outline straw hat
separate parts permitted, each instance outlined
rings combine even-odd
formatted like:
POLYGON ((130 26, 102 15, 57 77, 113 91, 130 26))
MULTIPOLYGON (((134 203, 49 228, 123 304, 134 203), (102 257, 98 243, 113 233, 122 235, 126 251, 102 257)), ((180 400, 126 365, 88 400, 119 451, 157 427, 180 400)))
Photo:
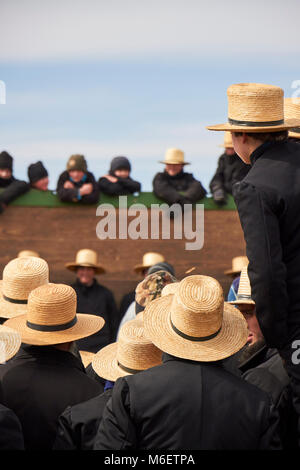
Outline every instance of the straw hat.
POLYGON ((18 332, 1 324, 0 329, 0 364, 5 362, 14 356, 18 351, 20 347, 21 343, 21 338, 18 332))
POLYGON ((153 252, 146 252, 143 257, 142 264, 139 264, 134 267, 134 271, 137 273, 149 268, 154 265, 161 262, 164 262, 165 260, 164 256, 159 253, 153 252))
POLYGON ((49 270, 47 262, 41 258, 33 257, 22 257, 11 260, 5 267, 3 271, 3 279, 0 283, 0 317, 7 318, 11 318, 18 315, 24 314, 27 310, 27 302, 30 292, 34 289, 49 282, 49 270))
POLYGON ((175 293, 179 285, 179 282, 168 283, 162 290, 161 295, 162 296, 173 294, 175 293))
POLYGON ((285 119, 284 112, 284 92, 280 87, 271 85, 252 83, 233 84, 227 89, 228 103, 228 122, 224 124, 220 124, 206 127, 210 130, 221 131, 259 132, 276 132, 300 126, 300 119, 285 119))
MULTIPOLYGON (((285 98, 284 101, 284 114, 287 119, 296 119, 300 121, 300 98, 285 98)), ((293 128, 289 130, 289 137, 293 137, 299 139, 300 139, 300 128, 300 124, 298 124, 299 127, 293 128)))
POLYGON ((93 358, 95 355, 96 354, 88 351, 79 351, 81 358, 83 364, 85 368, 92 362, 93 358))
POLYGON ((159 349, 176 357, 192 360, 209 362, 216 361, 229 357, 242 348, 246 343, 248 334, 246 321, 238 310, 232 306, 224 303, 224 298, 222 288, 218 281, 208 276, 192 275, 181 280, 175 294, 164 296, 151 302, 146 308, 143 316, 145 333, 159 349))
POLYGON ((75 271, 80 267, 90 267, 94 268, 96 273, 98 274, 103 273, 107 272, 106 271, 103 266, 99 265, 98 262, 98 258, 97 254, 94 250, 88 249, 82 249, 77 252, 76 256, 76 260, 74 262, 70 262, 65 264, 65 267, 71 271, 75 271))
POLYGON ((150 340, 146 338, 143 323, 139 320, 135 319, 126 323, 121 327, 117 342, 109 345, 101 349, 94 357, 92 363, 92 367, 99 376, 107 380, 115 381, 120 377, 131 375, 161 364, 162 360, 162 351, 157 348, 150 340))
POLYGON ((250 282, 247 271, 248 271, 248 267, 246 265, 242 270, 241 272, 238 291, 236 300, 228 302, 229 303, 234 305, 245 304, 250 304, 255 305, 255 302, 252 300, 251 295, 251 287, 250 282))
POLYGON ((220 147, 227 148, 234 148, 233 145, 231 132, 227 131, 224 134, 224 144, 220 145, 220 147))
POLYGON ((163 161, 159 161, 159 163, 168 164, 180 164, 185 165, 190 164, 189 162, 185 162, 184 159, 184 152, 179 149, 173 148, 171 148, 167 150, 165 154, 165 160, 163 161))
POLYGON ((28 299, 27 314, 12 318, 6 321, 5 325, 13 328, 19 332, 23 343, 34 345, 51 345, 74 341, 88 336, 97 332, 103 327, 105 322, 102 317, 88 314, 76 314, 77 299, 75 290, 69 286, 62 284, 57 284, 49 283, 33 290, 29 295, 28 299))
POLYGON ((234 257, 232 260, 232 268, 228 270, 224 271, 224 274, 229 275, 234 275, 240 273, 244 267, 245 266, 247 266, 249 262, 247 257, 245 256, 237 256, 239 257, 234 257))
POLYGON ((18 258, 27 257, 37 257, 39 258, 40 256, 38 252, 30 250, 23 250, 19 252, 17 256, 18 258))

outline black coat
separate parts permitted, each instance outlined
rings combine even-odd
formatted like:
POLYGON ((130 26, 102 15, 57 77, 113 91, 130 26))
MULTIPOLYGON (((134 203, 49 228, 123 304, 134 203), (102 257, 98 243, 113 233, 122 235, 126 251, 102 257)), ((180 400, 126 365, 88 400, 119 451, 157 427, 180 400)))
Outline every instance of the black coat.
POLYGON ((30 185, 24 181, 19 180, 15 178, 12 175, 12 177, 8 179, 0 178, 0 188, 4 188, 4 189, 0 194, 0 204, 2 203, 6 205, 8 204, 21 195, 25 193, 30 190, 30 185))
POLYGON ((217 190, 221 190, 225 193, 232 194, 232 188, 235 183, 241 181, 247 174, 251 167, 250 165, 246 165, 238 156, 237 154, 232 155, 228 155, 225 153, 219 157, 217 169, 210 183, 210 190, 213 195, 217 190))
POLYGON ((105 408, 93 449, 110 450, 126 450, 137 449, 154 450, 241 449, 270 449, 280 447, 278 436, 278 415, 271 406, 269 396, 257 388, 236 376, 217 363, 203 363, 178 359, 164 353, 162 365, 134 375, 118 379, 114 387, 112 397, 105 408))
POLYGON ((188 203, 194 203, 202 199, 206 195, 206 191, 200 182, 193 177, 193 174, 189 173, 181 172, 174 176, 170 176, 166 171, 156 174, 153 180, 153 190, 155 195, 159 198, 165 200, 168 204, 179 203, 183 204, 188 203))
POLYGON ((56 450, 93 450, 94 442, 99 425, 102 418, 103 411, 109 398, 111 398, 112 393, 112 389, 108 389, 104 393, 93 398, 85 402, 68 408, 63 412, 59 418, 58 425, 57 434, 53 449, 56 450))
POLYGON ((87 171, 85 174, 86 176, 84 181, 81 181, 77 183, 73 182, 70 178, 69 171, 64 171, 60 176, 57 185, 57 194, 60 200, 64 202, 80 202, 84 204, 93 204, 99 202, 99 191, 97 183, 92 173, 87 171), (82 196, 80 200, 78 198, 78 194, 79 190, 83 185, 90 183, 93 185, 93 190, 90 194, 82 196), (64 184, 67 180, 73 183, 74 187, 73 189, 68 189, 64 188, 64 184))
POLYGON ((84 350, 92 352, 96 352, 105 346, 115 341, 120 320, 119 319, 119 314, 112 292, 108 289, 98 283, 96 278, 90 287, 83 285, 78 279, 70 286, 76 291, 77 297, 77 313, 86 313, 101 316, 105 321, 104 327, 98 332, 88 337, 76 341, 79 350, 84 350))
POLYGON ((300 144, 286 141, 282 143, 264 143, 251 154, 251 169, 243 181, 235 184, 234 189, 234 196, 244 234, 249 265, 248 270, 252 291, 252 297, 256 304, 257 318, 266 341, 269 347, 283 348, 287 342, 293 329, 300 326, 300 214, 300 144))
POLYGON ((82 362, 70 352, 62 351, 50 346, 35 346, 23 345, 15 357, 5 365, 0 366, 0 379, 3 392, 3 404, 15 412, 21 423, 23 429, 25 449, 47 450, 52 448, 55 439, 58 417, 67 407, 87 400, 99 394, 101 390, 97 383, 86 375, 82 362))
MULTIPOLYGON (((5 450, 24 450, 24 441, 21 424, 14 412, 1 404, 0 405, 0 451, 5 450)), ((2 396, 1 399, 2 402, 2 396)))
POLYGON ((102 193, 109 195, 116 195, 114 196, 127 195, 142 191, 141 190, 141 184, 130 177, 124 178, 119 178, 114 175, 118 180, 118 181, 114 183, 109 181, 106 177, 101 177, 98 182, 99 188, 102 193))

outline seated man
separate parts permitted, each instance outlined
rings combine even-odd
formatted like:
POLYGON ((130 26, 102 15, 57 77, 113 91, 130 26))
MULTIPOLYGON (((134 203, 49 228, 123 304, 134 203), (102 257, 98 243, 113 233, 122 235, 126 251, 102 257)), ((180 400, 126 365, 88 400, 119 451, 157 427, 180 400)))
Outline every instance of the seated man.
POLYGON ((5 151, 0 152, 0 189, 3 188, 5 189, 0 193, 0 214, 2 213, 8 204, 18 197, 26 192, 30 189, 29 185, 25 181, 17 180, 13 175, 13 158, 5 151))
POLYGON ((64 202, 81 202, 85 204, 93 204, 98 202, 99 198, 99 191, 98 186, 92 173, 87 170, 87 164, 83 155, 72 155, 67 162, 67 169, 60 176, 57 185, 57 193, 60 200, 64 202))
POLYGON ((49 182, 48 173, 46 169, 41 161, 36 162, 36 163, 29 165, 28 170, 28 176, 30 184, 31 187, 38 190, 43 191, 47 191, 49 182))
POLYGON ((130 177, 131 167, 129 160, 123 156, 114 157, 111 163, 110 169, 108 174, 100 178, 98 183, 100 191, 108 195, 114 195, 116 196, 133 194, 141 191, 141 184, 130 177))
POLYGON ((244 178, 250 169, 251 165, 246 165, 237 155, 233 147, 231 133, 229 132, 225 132, 224 143, 225 152, 219 157, 217 170, 210 183, 210 188, 213 198, 216 203, 221 205, 226 203, 226 198, 227 194, 232 194, 232 188, 235 182, 240 181, 244 178))
POLYGON ((177 203, 181 205, 194 203, 202 199, 206 195, 206 191, 200 182, 193 177, 193 174, 184 172, 183 170, 184 166, 190 164, 184 161, 184 153, 178 149, 168 149, 165 155, 165 160, 160 162, 166 165, 164 172, 157 173, 153 181, 153 190, 155 195, 165 201, 170 205, 177 203))

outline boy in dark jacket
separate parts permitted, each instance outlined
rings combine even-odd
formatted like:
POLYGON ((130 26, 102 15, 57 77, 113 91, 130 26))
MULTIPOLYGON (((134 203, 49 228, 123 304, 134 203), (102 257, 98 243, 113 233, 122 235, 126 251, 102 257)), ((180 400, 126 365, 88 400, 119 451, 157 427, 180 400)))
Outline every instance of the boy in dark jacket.
POLYGON ((0 189, 3 188, 4 189, 0 194, 0 215, 8 204, 18 197, 26 192, 30 189, 29 185, 25 181, 17 180, 13 175, 13 158, 5 151, 0 152, 0 189))
POLYGON ((114 195, 116 196, 133 194, 141 191, 141 184, 130 177, 131 167, 129 160, 123 156, 114 157, 111 163, 110 169, 108 174, 100 178, 98 183, 100 191, 108 195, 114 195))
POLYGON ((99 198, 99 190, 93 174, 87 170, 87 163, 83 155, 77 155, 77 154, 70 157, 67 163, 67 169, 60 176, 57 185, 57 194, 61 201, 66 202, 80 202, 84 204, 93 204, 98 202, 99 198))
POLYGON ((43 191, 47 191, 49 182, 48 173, 46 169, 41 161, 36 162, 36 163, 29 165, 28 170, 28 176, 31 187, 38 190, 43 191))
POLYGON ((157 173, 153 181, 153 191, 156 196, 166 201, 170 205, 177 203, 181 205, 194 203, 202 199, 206 195, 206 191, 200 182, 195 179, 191 173, 185 173, 183 170, 184 166, 190 163, 184 161, 184 153, 178 149, 168 149, 165 156, 165 160, 160 162, 166 165, 164 172, 157 173))

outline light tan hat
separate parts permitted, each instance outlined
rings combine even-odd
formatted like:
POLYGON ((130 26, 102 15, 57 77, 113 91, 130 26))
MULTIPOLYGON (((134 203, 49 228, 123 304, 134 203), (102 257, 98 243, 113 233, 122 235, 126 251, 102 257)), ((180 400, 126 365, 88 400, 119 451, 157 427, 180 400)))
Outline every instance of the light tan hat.
POLYGON ((18 258, 27 257, 37 257, 39 258, 40 256, 38 252, 31 250, 23 250, 19 252, 17 256, 18 258))
POLYGON ((168 283, 162 290, 161 295, 162 296, 173 294, 175 293, 179 285, 179 282, 168 283))
POLYGON ((220 147, 227 148, 234 148, 233 145, 231 132, 227 131, 224 134, 224 144, 220 145, 220 147))
POLYGON ((5 321, 5 325, 14 329, 19 332, 23 343, 34 345, 51 345, 64 343, 73 341, 92 335, 103 328, 105 322, 103 318, 95 315, 76 313, 77 301, 76 293, 74 289, 67 285, 49 283, 35 289, 30 293, 28 299, 27 314, 18 316, 5 321))
POLYGON ((47 262, 41 258, 35 257, 22 257, 11 260, 5 267, 3 271, 3 278, 0 282, 0 317, 7 318, 11 318, 15 316, 24 314, 27 310, 27 302, 30 292, 34 289, 49 282, 49 268, 47 262))
POLYGON ((71 271, 75 271, 80 267, 89 267, 94 268, 96 273, 98 274, 103 273, 107 272, 106 271, 103 266, 99 265, 98 262, 98 258, 97 254, 94 250, 88 249, 82 249, 77 252, 76 256, 76 260, 74 262, 70 262, 65 264, 65 267, 71 271))
POLYGON ((280 87, 272 85, 253 83, 232 84, 227 90, 228 102, 228 122, 224 124, 220 124, 206 127, 210 130, 221 131, 260 132, 276 132, 300 126, 300 119, 285 119, 284 112, 284 92, 280 87))
POLYGON ((21 338, 18 332, 1 324, 0 329, 0 364, 2 364, 13 357, 18 351, 20 347, 21 343, 21 338))
POLYGON ((125 323, 120 329, 118 341, 103 348, 95 355, 92 363, 92 367, 99 376, 107 380, 115 381, 120 377, 137 373, 158 365, 162 363, 162 351, 157 348, 145 335, 143 324, 140 320, 135 319, 125 323))
POLYGON ((81 350, 83 351, 79 351, 81 358, 83 364, 85 368, 91 363, 95 355, 96 354, 88 351, 81 350))
POLYGON ((178 164, 187 165, 191 163, 184 161, 184 153, 182 150, 174 148, 171 148, 167 150, 165 154, 165 160, 163 161, 159 161, 159 163, 168 164, 178 164))
POLYGON ((221 360, 230 356, 241 349, 245 345, 248 336, 247 323, 237 308, 224 303, 224 298, 222 288, 218 281, 208 276, 193 275, 185 278, 180 282, 176 292, 172 295, 164 296, 151 302, 143 312, 144 327, 146 336, 161 350, 176 357, 192 360, 208 362, 221 360))
POLYGON ((248 268, 246 265, 242 270, 241 272, 238 291, 236 300, 228 302, 229 303, 234 305, 245 304, 250 304, 255 305, 255 302, 252 300, 251 295, 251 288, 250 281, 248 275, 248 268))
MULTIPOLYGON (((300 121, 300 98, 285 98, 284 101, 284 114, 286 119, 296 119, 300 121)), ((289 130, 289 137, 300 139, 300 125, 299 123, 299 127, 293 128, 289 130)))
POLYGON ((139 264, 134 267, 134 272, 138 273, 153 266, 158 263, 162 262, 166 261, 165 260, 164 256, 159 253, 153 252, 146 252, 143 257, 142 264, 139 264))
POLYGON ((224 271, 224 274, 229 275, 234 275, 240 273, 244 267, 248 265, 249 262, 247 257, 245 256, 237 256, 239 257, 234 257, 232 260, 232 268, 228 270, 224 271))

